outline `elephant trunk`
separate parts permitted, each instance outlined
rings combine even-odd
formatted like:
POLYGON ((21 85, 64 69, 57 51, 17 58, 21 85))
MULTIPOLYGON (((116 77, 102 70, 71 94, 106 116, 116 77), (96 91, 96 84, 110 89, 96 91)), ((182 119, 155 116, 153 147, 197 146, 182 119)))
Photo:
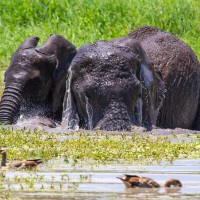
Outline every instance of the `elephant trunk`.
POLYGON ((128 113, 127 107, 124 103, 120 102, 117 102, 113 101, 109 106, 102 120, 101 119, 97 126, 98 127, 102 130, 115 131, 119 131, 121 130, 126 131, 130 131, 131 129, 131 125, 132 125, 130 117, 128 113))
POLYGON ((1 99, 0 106, 0 122, 3 123, 7 124, 11 124, 13 123, 13 119, 16 112, 20 105, 21 95, 22 87, 17 85, 14 85, 10 86, 6 86, 5 90, 4 91, 3 95, 1 99))

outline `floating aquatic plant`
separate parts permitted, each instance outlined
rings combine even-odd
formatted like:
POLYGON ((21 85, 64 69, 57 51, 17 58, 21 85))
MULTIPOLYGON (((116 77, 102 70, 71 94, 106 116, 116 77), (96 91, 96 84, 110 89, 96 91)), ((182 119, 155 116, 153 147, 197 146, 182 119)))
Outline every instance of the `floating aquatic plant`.
POLYGON ((147 163, 160 162, 164 160, 171 162, 175 159, 188 158, 200 158, 200 142, 199 135, 194 133, 192 134, 181 134, 177 135, 173 134, 166 135, 144 134, 137 134, 134 132, 128 134, 124 133, 117 133, 113 132, 111 133, 99 131, 92 132, 80 131, 66 134, 52 133, 36 130, 31 131, 26 129, 18 130, 1 127, 0 130, 0 148, 6 150, 8 155, 8 160, 11 161, 15 159, 21 159, 40 158, 45 161, 57 158, 65 158, 65 162, 69 162, 75 165, 78 163, 92 163, 96 164, 117 163, 147 163))

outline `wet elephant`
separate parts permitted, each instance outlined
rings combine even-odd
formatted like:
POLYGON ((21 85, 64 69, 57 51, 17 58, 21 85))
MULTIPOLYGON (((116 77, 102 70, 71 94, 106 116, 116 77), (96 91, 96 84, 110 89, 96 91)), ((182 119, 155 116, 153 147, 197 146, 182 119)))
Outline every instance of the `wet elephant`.
POLYGON ((4 80, 5 84, 5 89, 0 104, 0 123, 10 124, 15 123, 19 118, 27 118, 35 116, 41 116, 48 117, 59 123, 61 121, 63 109, 62 104, 66 86, 66 79, 68 68, 72 60, 76 53, 76 47, 60 35, 52 34, 46 42, 41 47, 36 47, 39 40, 39 37, 30 37, 24 41, 12 56, 10 64, 6 71, 4 80))
POLYGON ((157 126, 165 128, 174 128, 178 127, 186 129, 193 129, 200 130, 200 109, 199 105, 200 89, 200 65, 198 60, 195 54, 191 48, 177 37, 169 33, 164 32, 154 27, 147 26, 136 29, 129 33, 129 37, 139 40, 142 46, 146 53, 148 58, 161 73, 163 77, 165 84, 165 97, 161 108, 159 113, 157 122, 157 126))
POLYGON ((168 33, 163 32, 156 28, 147 26, 136 29, 126 36, 110 41, 98 41, 91 45, 86 45, 80 48, 77 54, 73 60, 69 69, 69 78, 67 82, 67 86, 65 104, 62 125, 72 128, 78 127, 91 130, 97 128, 104 130, 130 130, 132 125, 142 126, 147 128, 147 130, 151 130, 154 125, 170 128, 178 127, 192 129, 198 119, 198 112, 200 80, 200 65, 192 49, 186 44, 176 37, 168 33))
POLYGON ((150 130, 157 117, 164 95, 164 84, 160 72, 154 69, 153 65, 149 61, 139 42, 128 37, 123 37, 118 40, 110 41, 99 41, 92 45, 86 45, 79 49, 79 50, 72 62, 69 71, 69 76, 66 95, 65 108, 62 125, 72 128, 78 127, 90 130, 97 128, 104 130, 130 130, 132 125, 144 126, 149 130, 150 130))

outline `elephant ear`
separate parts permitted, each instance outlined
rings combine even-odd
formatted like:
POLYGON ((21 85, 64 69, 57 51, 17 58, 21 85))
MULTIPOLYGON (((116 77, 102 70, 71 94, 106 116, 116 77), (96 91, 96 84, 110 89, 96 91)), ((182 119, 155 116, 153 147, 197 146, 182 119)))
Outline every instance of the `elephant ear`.
POLYGON ((51 34, 47 41, 40 47, 36 48, 36 51, 50 58, 54 58, 55 59, 57 64, 56 65, 53 73, 52 76, 53 83, 52 84, 52 107, 55 118, 59 121, 61 120, 63 108, 63 100, 66 88, 66 82, 68 70, 70 65, 73 58, 76 54, 76 47, 67 40, 62 36, 57 34, 51 34))
POLYGON ((62 116, 63 108, 63 100, 66 89, 66 82, 69 77, 68 72, 69 67, 71 63, 77 52, 76 47, 67 40, 66 39, 62 37, 59 42, 58 45, 59 49, 56 53, 57 63, 57 65, 54 71, 53 78, 53 112, 57 115, 62 116), (57 106, 60 105, 60 108, 57 106))
POLYGON ((18 51, 26 49, 35 48, 37 46, 39 39, 39 37, 33 36, 28 38, 23 42, 22 43, 17 50, 18 51))
POLYGON ((152 67, 151 63, 142 62, 140 65, 140 76, 141 82, 143 86, 143 96, 142 94, 143 102, 143 124, 147 127, 151 127, 152 125, 156 125, 157 118, 159 110, 162 104, 162 102, 164 98, 164 92, 165 88, 161 73, 157 70, 152 67))
POLYGON ((76 54, 77 52, 76 47, 67 40, 62 36, 57 34, 51 34, 48 40, 40 47, 36 48, 36 51, 40 53, 48 56, 53 57, 57 60, 57 65, 55 66, 55 70, 53 76, 54 81, 57 82, 58 80, 58 83, 63 76, 67 77, 66 76, 67 72, 73 58, 76 54))
POLYGON ((159 110, 162 104, 162 102, 164 98, 165 85, 161 74, 155 67, 148 59, 146 55, 146 53, 143 49, 139 41, 131 39, 130 39, 128 44, 126 46, 130 47, 137 59, 139 64, 137 75, 137 78, 140 80, 143 87, 142 92, 142 100, 143 104, 142 109, 142 122, 144 126, 148 129, 151 129, 152 125, 156 125, 156 122, 159 110))

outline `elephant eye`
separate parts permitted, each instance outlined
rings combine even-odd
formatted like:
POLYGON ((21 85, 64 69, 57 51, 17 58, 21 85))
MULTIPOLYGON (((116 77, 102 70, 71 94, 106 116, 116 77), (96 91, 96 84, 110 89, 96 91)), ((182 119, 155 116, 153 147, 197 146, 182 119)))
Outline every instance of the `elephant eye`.
POLYGON ((39 78, 35 78, 35 79, 28 81, 30 82, 26 85, 30 85, 27 87, 35 88, 36 89, 37 88, 38 89, 41 84, 41 82, 39 78))

